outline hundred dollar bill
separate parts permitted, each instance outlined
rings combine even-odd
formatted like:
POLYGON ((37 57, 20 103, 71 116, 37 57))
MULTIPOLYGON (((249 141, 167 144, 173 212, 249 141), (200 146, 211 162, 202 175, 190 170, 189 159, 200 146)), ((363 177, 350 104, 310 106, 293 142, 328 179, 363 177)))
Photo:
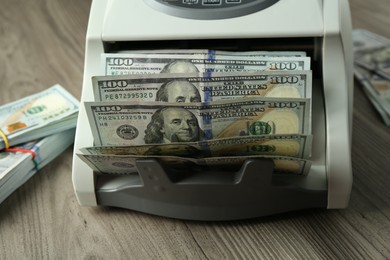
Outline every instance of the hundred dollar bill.
POLYGON ((115 146, 138 145, 154 143, 189 142, 239 136, 281 134, 311 134, 310 99, 296 99, 292 100, 264 98, 249 98, 207 103, 173 103, 151 102, 126 102, 122 101, 114 102, 85 102, 86 110, 95 142, 99 146, 115 146))
POLYGON ((151 144, 136 146, 100 146, 88 147, 80 149, 81 154, 112 155, 161 155, 170 156, 193 157, 197 158, 204 157, 258 155, 270 155, 287 156, 301 158, 308 158, 310 153, 311 148, 312 136, 302 135, 270 135, 268 136, 244 136, 195 142, 162 144, 151 144))
MULTIPOLYGON (((0 128, 6 137, 10 146, 26 142, 75 127, 76 123, 79 106, 79 102, 69 93, 59 85, 56 85, 46 90, 5 105, 0 107, 0 128)), ((0 150, 5 147, 5 142, 4 138, 0 138, 0 150)))
POLYGON ((386 80, 375 73, 364 68, 356 65, 354 69, 356 78, 361 82, 362 89, 373 105, 382 118, 385 124, 388 126, 390 125, 390 81, 386 80))
POLYGON ((103 75, 147 74, 162 73, 180 73, 217 72, 228 73, 252 71, 275 70, 289 71, 296 70, 310 70, 310 57, 255 57, 225 56, 221 55, 214 58, 207 57, 207 55, 199 54, 155 54, 151 53, 147 54, 132 53, 134 54, 122 53, 103 53, 101 59, 102 71, 103 75))
POLYGON ((210 57, 214 57, 219 55, 232 56, 237 56, 260 57, 268 57, 266 56, 283 57, 291 56, 300 57, 305 57, 307 52, 301 51, 227 51, 207 49, 154 49, 152 50, 123 50, 116 53, 140 53, 147 54, 145 53, 162 54, 200 54, 207 55, 210 57))
POLYGON ((354 30, 353 34, 354 48, 354 58, 356 63, 365 68, 370 70, 387 79, 390 80, 390 39, 386 38, 365 30, 354 30))
POLYGON ((386 46, 390 43, 390 39, 387 39, 387 38, 374 33, 367 30, 361 29, 354 29, 352 34, 353 38, 353 48, 355 55, 359 56, 359 52, 362 51, 370 49, 374 49, 380 47, 386 46))
POLYGON ((96 76, 92 78, 95 101, 153 101, 176 102, 207 102, 228 99, 255 97, 264 96, 264 97, 297 98, 311 98, 312 75, 311 71, 261 71, 259 72, 250 72, 229 74, 225 73, 174 74, 165 73, 161 74, 127 75, 105 76, 96 76))
POLYGON ((364 92, 367 96, 382 118, 386 126, 390 126, 390 115, 386 113, 377 99, 373 96, 371 92, 366 89, 368 88, 363 87, 363 90, 364 92))
POLYGON ((362 85, 370 94, 388 115, 390 115, 390 81, 382 77, 371 71, 365 69, 361 67, 355 66, 355 74, 356 78, 360 81, 362 85))
MULTIPOLYGON (((292 174, 305 175, 309 172, 311 165, 311 161, 290 157, 268 156, 245 156, 223 157, 191 158, 172 156, 137 156, 133 155, 129 156, 113 155, 92 155, 76 154, 93 170, 101 174, 121 174, 125 175, 139 172, 136 165, 136 161, 140 159, 153 158, 171 171, 182 171, 183 175, 188 172, 205 171, 209 170, 218 171, 226 171, 233 172, 239 170, 244 162, 249 159, 272 160, 274 164, 274 173, 287 173, 292 174)), ((259 170, 259 174, 261 174, 261 170, 259 170)))

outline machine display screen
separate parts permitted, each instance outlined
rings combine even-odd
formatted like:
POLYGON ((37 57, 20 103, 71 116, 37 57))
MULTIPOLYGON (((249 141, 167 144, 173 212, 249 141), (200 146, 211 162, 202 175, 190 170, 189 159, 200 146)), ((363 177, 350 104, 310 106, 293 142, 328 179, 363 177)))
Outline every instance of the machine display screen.
POLYGON ((280 0, 144 0, 148 5, 157 10, 171 15, 185 18, 198 19, 223 19, 242 16, 265 9, 279 1, 280 0))

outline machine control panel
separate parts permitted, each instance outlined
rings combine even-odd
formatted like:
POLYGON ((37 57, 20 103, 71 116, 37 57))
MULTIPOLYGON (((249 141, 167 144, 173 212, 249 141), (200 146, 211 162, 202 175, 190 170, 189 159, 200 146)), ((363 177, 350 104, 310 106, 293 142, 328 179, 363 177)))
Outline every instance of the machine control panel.
POLYGON ((208 20, 215 19, 224 19, 238 17, 260 11, 278 2, 280 0, 144 0, 146 4, 155 9, 164 13, 175 16, 184 18, 208 20))

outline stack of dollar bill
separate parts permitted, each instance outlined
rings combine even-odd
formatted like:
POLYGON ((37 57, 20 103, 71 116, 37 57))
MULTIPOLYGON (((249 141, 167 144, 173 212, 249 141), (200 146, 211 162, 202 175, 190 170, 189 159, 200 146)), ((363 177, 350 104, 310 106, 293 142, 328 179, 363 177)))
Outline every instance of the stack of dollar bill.
POLYGON ((79 102, 69 93, 58 84, 46 90, 11 103, 6 104, 0 107, 0 203, 6 199, 10 194, 24 183, 36 172, 56 157, 74 142, 74 135, 79 107, 79 102))
POLYGON ((2 203, 8 196, 29 179, 40 169, 54 159, 73 143, 74 139, 75 128, 74 128, 57 133, 36 141, 29 142, 19 146, 13 147, 9 152, 5 151, 0 153, 0 203, 2 203))
POLYGON ((102 54, 101 60, 102 70, 101 76, 93 76, 92 81, 95 102, 84 102, 94 139, 94 146, 81 149, 78 155, 84 161, 95 171, 102 174, 129 174, 137 171, 135 161, 141 158, 154 158, 171 169, 191 170, 197 167, 228 170, 237 170, 247 158, 253 158, 273 160, 276 172, 306 174, 310 168, 309 158, 311 147, 311 115, 312 73, 310 69, 310 58, 303 52, 236 52, 205 50, 153 50, 102 54))
POLYGON ((390 39, 381 36, 365 30, 360 29, 356 29, 353 33, 355 66, 354 68, 356 77, 361 83, 362 88, 380 115, 387 126, 390 126, 390 39))

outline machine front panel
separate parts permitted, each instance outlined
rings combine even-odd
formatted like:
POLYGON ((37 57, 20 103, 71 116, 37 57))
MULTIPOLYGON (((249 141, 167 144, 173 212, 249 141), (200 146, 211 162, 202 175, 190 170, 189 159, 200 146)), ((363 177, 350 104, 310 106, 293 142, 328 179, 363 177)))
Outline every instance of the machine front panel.
POLYGON ((259 37, 263 38, 286 37, 304 37, 323 36, 324 27, 320 0, 300 0, 299 6, 293 0, 280 0, 266 8, 259 9, 258 3, 270 1, 261 1, 243 2, 232 7, 225 4, 218 7, 210 6, 199 8, 175 6, 175 1, 169 1, 169 7, 166 2, 162 3, 154 0, 142 1, 115 0, 108 2, 105 14, 101 17, 103 24, 101 35, 103 41, 167 40, 190 39, 203 39, 250 38, 259 37), (170 14, 175 9, 175 14, 188 13, 191 17, 201 13, 205 18, 201 19, 180 16, 170 14), (222 18, 225 12, 233 12, 229 17, 222 18), (239 14, 239 16, 232 15, 239 14))
POLYGON ((164 13, 175 16, 194 19, 223 19, 241 16, 259 11, 268 7, 280 0, 145 0, 145 2, 153 8, 164 13))

